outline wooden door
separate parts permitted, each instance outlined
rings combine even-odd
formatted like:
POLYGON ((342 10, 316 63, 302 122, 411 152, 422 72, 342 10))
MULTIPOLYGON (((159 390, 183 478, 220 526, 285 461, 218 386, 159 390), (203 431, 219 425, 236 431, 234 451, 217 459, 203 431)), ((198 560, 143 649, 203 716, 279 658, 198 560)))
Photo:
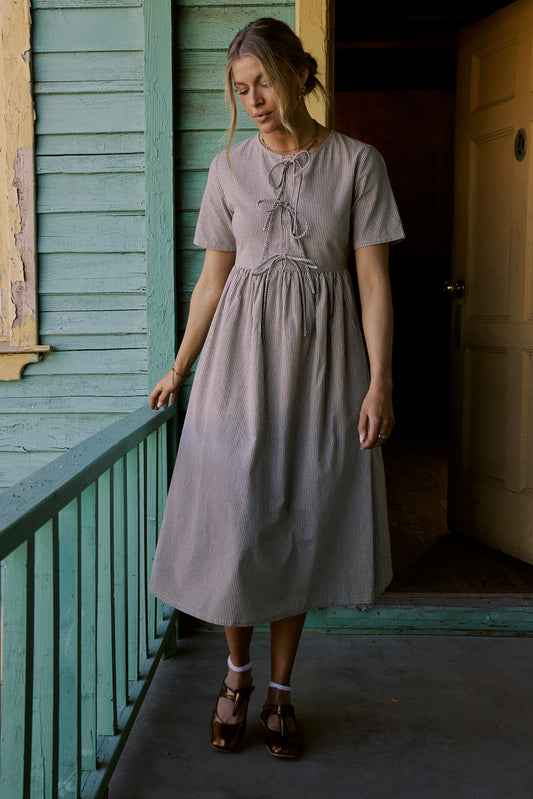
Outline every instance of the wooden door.
POLYGON ((533 88, 533 0, 520 0, 461 32, 459 40, 457 106, 453 281, 464 280, 464 296, 453 296, 451 426, 449 488, 449 526, 453 530, 533 564, 533 88))

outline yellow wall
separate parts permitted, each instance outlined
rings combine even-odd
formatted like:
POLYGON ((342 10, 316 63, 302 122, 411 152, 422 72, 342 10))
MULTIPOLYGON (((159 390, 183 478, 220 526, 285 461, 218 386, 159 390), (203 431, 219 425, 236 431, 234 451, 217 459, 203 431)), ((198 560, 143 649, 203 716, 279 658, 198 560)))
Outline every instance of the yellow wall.
MULTIPOLYGON (((315 57, 318 63, 318 76, 330 97, 333 97, 334 35, 334 0, 296 0, 295 7, 295 21, 296 33, 301 39, 305 49, 315 57)), ((310 96, 307 103, 311 115, 326 127, 333 127, 333 107, 328 108, 321 98, 310 96)))
POLYGON ((0 251, 0 380, 17 380, 26 364, 39 359, 40 353, 50 348, 37 346, 35 240, 34 111, 33 107, 30 62, 30 0, 0 0, 0 251))

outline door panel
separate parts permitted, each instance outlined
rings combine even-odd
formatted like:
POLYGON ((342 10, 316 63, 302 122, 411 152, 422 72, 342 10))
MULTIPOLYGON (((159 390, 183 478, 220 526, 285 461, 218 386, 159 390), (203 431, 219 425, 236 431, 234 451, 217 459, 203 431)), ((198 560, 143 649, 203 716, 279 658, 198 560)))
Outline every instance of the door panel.
POLYGON ((532 187, 533 83, 533 0, 521 0, 461 32, 459 41, 457 104, 453 280, 465 280, 465 295, 454 299, 452 350, 452 378, 449 492, 449 527, 533 564, 533 195, 532 187), (515 156, 515 137, 521 128, 528 136, 526 155, 521 161, 515 156))

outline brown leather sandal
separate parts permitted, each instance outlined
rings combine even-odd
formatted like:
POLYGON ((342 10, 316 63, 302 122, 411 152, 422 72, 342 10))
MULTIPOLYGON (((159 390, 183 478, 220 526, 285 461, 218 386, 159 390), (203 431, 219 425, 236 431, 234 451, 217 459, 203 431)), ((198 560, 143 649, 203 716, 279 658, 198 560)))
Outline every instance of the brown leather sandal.
POLYGON ((244 734, 249 700, 254 689, 253 685, 236 690, 230 689, 223 681, 212 715, 210 725, 210 733, 211 743, 214 749, 223 752, 234 752, 238 747, 244 734), (224 723, 217 714, 218 699, 220 697, 232 699, 234 704, 232 715, 236 717, 242 704, 245 703, 244 717, 242 721, 235 724, 224 723))
POLYGON ((299 756, 301 751, 301 738, 297 728, 292 732, 288 732, 286 720, 287 717, 291 718, 296 727, 296 721, 294 708, 292 704, 287 704, 275 705, 266 703, 260 715, 261 720, 265 729, 265 745, 269 752, 276 757, 289 758, 295 758, 299 756), (273 715, 277 715, 280 720, 280 731, 275 730, 268 728, 268 718, 273 715))

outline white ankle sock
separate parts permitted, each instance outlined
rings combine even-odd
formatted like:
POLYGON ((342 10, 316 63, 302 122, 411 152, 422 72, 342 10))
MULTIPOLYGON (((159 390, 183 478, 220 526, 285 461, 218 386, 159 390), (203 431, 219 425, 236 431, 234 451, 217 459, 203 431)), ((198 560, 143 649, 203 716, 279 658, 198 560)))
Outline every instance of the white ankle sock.
POLYGON ((252 660, 244 666, 240 667, 234 665, 231 660, 231 656, 229 654, 227 662, 229 669, 235 672, 240 673, 247 671, 252 669, 252 660))
POLYGON ((290 692, 292 687, 288 686, 282 685, 272 681, 270 681, 269 686, 269 688, 275 688, 283 691, 290 692))

